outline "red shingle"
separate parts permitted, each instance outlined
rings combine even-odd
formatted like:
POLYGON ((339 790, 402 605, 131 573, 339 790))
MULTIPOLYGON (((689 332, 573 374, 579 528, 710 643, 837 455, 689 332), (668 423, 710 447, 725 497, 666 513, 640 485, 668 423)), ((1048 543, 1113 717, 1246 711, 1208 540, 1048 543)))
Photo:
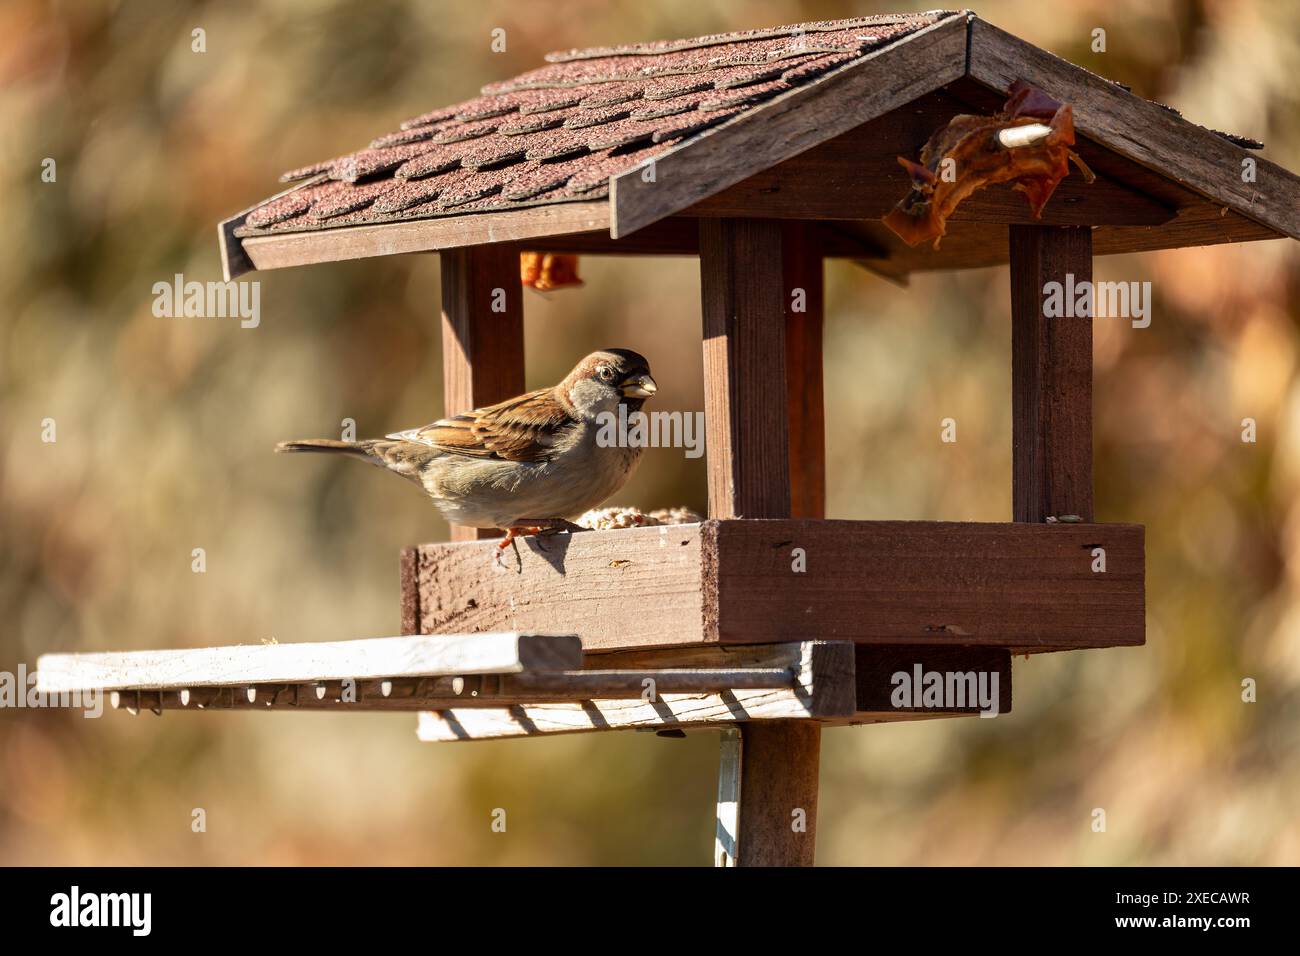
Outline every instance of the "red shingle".
POLYGON ((551 54, 540 68, 483 88, 479 97, 413 117, 358 152, 288 172, 282 178, 291 182, 325 174, 330 181, 308 186, 258 207, 237 231, 239 235, 291 231, 512 208, 518 205, 594 198, 607 194, 609 178, 658 155, 686 137, 757 108, 766 101, 847 64, 871 50, 952 15, 937 13, 871 17, 551 54))

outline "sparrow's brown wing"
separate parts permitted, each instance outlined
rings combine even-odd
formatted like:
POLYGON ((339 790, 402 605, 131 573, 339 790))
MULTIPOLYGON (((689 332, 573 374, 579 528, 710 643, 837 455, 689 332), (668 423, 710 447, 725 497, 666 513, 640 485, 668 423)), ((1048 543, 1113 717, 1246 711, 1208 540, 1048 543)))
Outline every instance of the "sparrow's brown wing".
POLYGON ((547 388, 525 394, 501 403, 443 419, 421 428, 389 435, 388 438, 421 443, 450 454, 515 461, 540 461, 550 456, 558 439, 576 423, 555 397, 553 389, 547 388))

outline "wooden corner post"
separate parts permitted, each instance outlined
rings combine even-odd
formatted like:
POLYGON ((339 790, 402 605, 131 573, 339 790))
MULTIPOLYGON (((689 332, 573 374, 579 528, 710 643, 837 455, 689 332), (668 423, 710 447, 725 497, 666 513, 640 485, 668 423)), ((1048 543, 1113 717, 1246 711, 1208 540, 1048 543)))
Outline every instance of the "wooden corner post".
MULTIPOLYGON (((522 291, 518 249, 510 244, 494 244, 447 250, 440 253, 441 274, 444 414, 451 415, 504 400, 525 391, 522 291)), ((497 537, 499 532, 452 526, 452 541, 497 537)))
POLYGON ((1010 269, 1012 314, 1013 520, 1039 523, 1051 517, 1075 516, 1083 522, 1093 522, 1092 413, 1092 316, 1086 315, 1045 316, 1044 304, 1048 283, 1060 283, 1065 304, 1073 297, 1070 290, 1092 280, 1092 240, 1090 227, 1011 225, 1010 230, 1010 269))
MULTIPOLYGON (((786 375, 786 320, 790 291, 784 266, 782 224, 755 219, 705 219, 699 224, 710 517, 783 518, 791 515, 790 403, 786 375)), ((727 834, 732 852, 718 858, 729 866, 811 865, 814 861, 820 730, 814 722, 752 722, 742 726, 739 759, 739 807, 727 809, 736 832, 727 834)), ((736 772, 734 757, 724 740, 722 775, 736 772)), ((820 269, 816 301, 820 303, 820 269)))

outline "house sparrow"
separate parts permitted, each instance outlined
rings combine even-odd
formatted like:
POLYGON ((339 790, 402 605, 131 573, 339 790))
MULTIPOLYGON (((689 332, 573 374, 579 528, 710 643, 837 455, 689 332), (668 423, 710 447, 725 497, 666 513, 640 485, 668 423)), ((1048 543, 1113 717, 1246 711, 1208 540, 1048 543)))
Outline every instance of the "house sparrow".
POLYGON ((501 403, 445 418, 426 426, 355 443, 321 438, 278 443, 277 452, 325 452, 352 455, 394 472, 420 485, 449 522, 468 527, 505 529, 508 533, 498 548, 498 556, 519 534, 581 530, 570 521, 616 492, 625 483, 638 462, 642 448, 597 445, 602 412, 617 415, 620 404, 635 413, 658 389, 644 357, 630 350, 610 349, 590 353, 556 386, 529 392, 501 403))

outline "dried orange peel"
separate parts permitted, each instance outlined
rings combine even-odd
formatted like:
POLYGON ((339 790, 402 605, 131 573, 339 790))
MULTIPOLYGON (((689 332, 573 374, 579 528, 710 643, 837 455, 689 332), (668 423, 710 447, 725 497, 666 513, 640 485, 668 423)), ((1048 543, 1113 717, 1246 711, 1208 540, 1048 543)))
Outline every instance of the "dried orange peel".
POLYGON ((1061 103, 1019 79, 1009 89, 1010 96, 1000 112, 991 116, 958 115, 931 136, 922 148, 919 163, 897 157, 912 180, 910 192, 884 217, 883 223, 911 247, 933 238, 936 249, 946 230, 946 222, 960 203, 984 186, 1007 182, 1026 195, 1033 216, 1037 219, 1060 181, 1067 176, 1072 161, 1090 184, 1096 178, 1072 148, 1075 139, 1071 106, 1061 103))
POLYGON ((540 291, 549 291, 560 288, 580 286, 584 284, 577 273, 578 256, 568 254, 529 252, 523 252, 520 257, 521 279, 524 286, 540 291))

